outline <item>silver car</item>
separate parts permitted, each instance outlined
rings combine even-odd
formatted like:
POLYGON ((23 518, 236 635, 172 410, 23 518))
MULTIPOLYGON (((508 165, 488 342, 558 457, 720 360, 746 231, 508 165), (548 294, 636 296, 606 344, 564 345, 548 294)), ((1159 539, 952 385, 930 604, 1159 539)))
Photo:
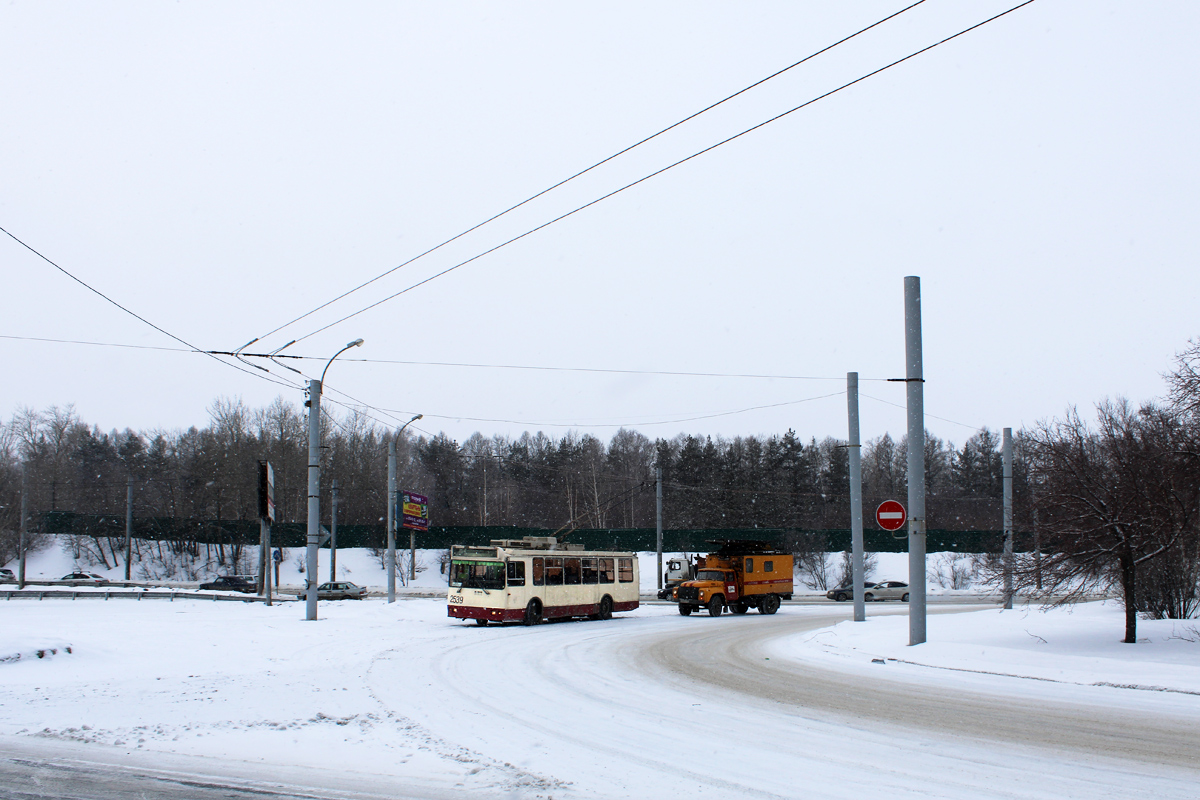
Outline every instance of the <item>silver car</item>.
POLYGON ((909 587, 907 583, 896 581, 883 581, 875 584, 864 591, 864 600, 869 601, 897 600, 904 602, 909 602, 909 587))
MULTIPOLYGON (((331 600, 354 599, 361 600, 367 596, 368 590, 350 582, 338 581, 340 582, 328 582, 321 584, 317 587, 317 594, 318 600, 331 600)), ((306 599, 307 591, 301 591, 298 595, 298 599, 306 599)))

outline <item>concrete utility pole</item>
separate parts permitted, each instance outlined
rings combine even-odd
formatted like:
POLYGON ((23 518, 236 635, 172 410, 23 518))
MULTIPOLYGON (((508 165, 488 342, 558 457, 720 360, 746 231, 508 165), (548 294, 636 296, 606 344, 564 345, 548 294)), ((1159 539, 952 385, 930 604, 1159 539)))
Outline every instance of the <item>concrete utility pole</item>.
POLYGON ((127 477, 127 501, 125 535, 125 559, 124 580, 128 583, 131 579, 131 556, 132 548, 131 544, 132 536, 133 510, 133 477, 127 477))
POLYGON ((388 456, 387 516, 387 547, 386 562, 388 603, 394 603, 396 588, 395 553, 395 515, 396 493, 396 444, 394 439, 389 443, 388 456))
POLYGON ((317 589, 318 551, 320 538, 319 507, 320 451, 320 411, 321 381, 312 379, 309 383, 309 415, 308 422, 309 444, 306 571, 306 619, 312 621, 317 619, 318 605, 317 589))
POLYGON ((330 546, 331 552, 330 575, 330 582, 336 581, 337 526, 338 494, 338 489, 336 479, 331 482, 331 513, 330 546))
POLYGON ((1002 443, 1003 475, 1003 517, 1004 539, 1004 609, 1013 609, 1013 510, 1012 506, 1013 478, 1012 428, 1004 428, 1002 443))
POLYGON ((320 473, 320 400, 324 378, 331 364, 340 354, 353 347, 361 346, 364 340, 360 338, 349 343, 331 357, 325 366, 320 379, 309 381, 309 463, 306 578, 306 620, 317 620, 318 552, 320 540, 320 520, 319 495, 320 473))
POLYGON ((18 588, 22 589, 25 587, 26 575, 27 525, 28 510, 27 505, 26 468, 23 462, 21 477, 21 499, 19 533, 19 554, 18 577, 18 588))
POLYGON ((270 520, 265 516, 260 518, 260 562, 262 570, 262 590, 268 606, 272 606, 272 583, 271 568, 273 560, 271 556, 270 527, 270 520))
POLYGON ((663 538, 662 515, 662 466, 656 466, 656 518, 657 584, 659 590, 663 590, 663 538))
POLYGON ((907 440, 908 522, 910 617, 910 646, 926 642, 926 535, 925 490, 923 388, 923 367, 920 278, 916 276, 904 277, 907 411, 908 433, 907 440))
POLYGON ((864 552, 861 469, 861 453, 858 390, 858 372, 848 372, 847 378, 848 426, 849 442, 848 446, 850 502, 852 533, 852 576, 854 612, 854 621, 858 622, 865 621, 864 552))

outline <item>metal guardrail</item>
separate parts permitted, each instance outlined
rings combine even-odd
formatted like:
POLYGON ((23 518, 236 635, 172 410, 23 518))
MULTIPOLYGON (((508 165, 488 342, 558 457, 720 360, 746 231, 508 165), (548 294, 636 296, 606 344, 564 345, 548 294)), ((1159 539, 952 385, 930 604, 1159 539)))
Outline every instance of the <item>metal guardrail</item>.
MULTIPOLYGON (((201 593, 192 591, 137 591, 100 589, 89 591, 62 589, 28 589, 24 590, 0 590, 0 595, 6 600, 18 599, 43 600, 48 598, 55 599, 134 599, 139 601, 143 599, 198 599, 215 601, 265 602, 266 598, 262 595, 201 593)), ((284 596, 272 596, 272 602, 295 602, 295 598, 284 596)))

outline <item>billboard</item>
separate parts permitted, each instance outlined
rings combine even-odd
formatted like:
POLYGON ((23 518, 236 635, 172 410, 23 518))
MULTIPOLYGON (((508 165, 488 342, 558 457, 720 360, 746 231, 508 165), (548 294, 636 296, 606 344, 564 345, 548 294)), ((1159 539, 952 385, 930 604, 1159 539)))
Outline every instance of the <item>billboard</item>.
POLYGON ((426 531, 429 527, 428 497, 410 492, 401 492, 401 507, 399 517, 404 528, 426 531))
POLYGON ((274 523, 276 516, 274 496, 274 478, 272 466, 269 461, 259 461, 259 517, 274 523))

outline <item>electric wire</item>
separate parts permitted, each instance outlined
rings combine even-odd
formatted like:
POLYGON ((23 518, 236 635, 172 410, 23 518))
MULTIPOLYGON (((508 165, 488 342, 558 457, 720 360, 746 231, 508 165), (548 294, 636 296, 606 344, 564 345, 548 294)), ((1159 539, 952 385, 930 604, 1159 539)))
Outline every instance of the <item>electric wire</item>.
POLYGON ((457 263, 407 287, 297 338, 295 342, 303 341, 411 291, 546 228, 685 163, 775 122, 796 112, 934 49, 1037 1, 1026 0, 1020 4, 846 83, 766 120, 638 179, 507 240, 463 261, 457 263))
POLYGON ((873 23, 730 95, 656 132, 529 197, 394 267, 260 336, 255 341, 264 339, 296 323, 457 240, 543 196, 654 139, 751 90, 807 62, 860 35, 893 19, 922 4, 925 0, 918 1, 873 23))
MULTIPOLYGON (((975 426, 925 412, 925 416, 972 430, 977 431, 981 430, 984 426, 975 426)), ((890 401, 860 393, 860 397, 863 397, 884 404, 898 408, 906 409, 906 406, 890 401)))
MULTIPOLYGON (((463 362, 422 361, 360 358, 340 358, 338 363, 350 363, 483 369, 514 370, 679 377, 782 380, 845 381, 844 376, 819 376, 753 373, 731 373, 579 367, 509 364, 486 364, 463 362)), ((233 356, 235 351, 211 350, 200 351, 183 348, 10 335, 0 334, 0 339, 94 346, 233 356)), ((328 360, 318 356, 294 355, 243 352, 238 355, 244 358, 285 359, 319 361, 328 360)), ((887 382, 886 378, 859 377, 860 382, 887 382)))
MULTIPOLYGON (((254 372, 231 363, 195 346, 181 338, 169 332, 118 302, 73 274, 1 226, 0 231, 43 261, 56 269, 69 278, 122 311, 170 338, 184 345, 189 351, 205 355, 217 362, 262 379, 292 388, 299 388, 293 384, 282 381, 275 377, 267 378, 254 372)), ((265 368, 258 368, 271 374, 265 368)))

